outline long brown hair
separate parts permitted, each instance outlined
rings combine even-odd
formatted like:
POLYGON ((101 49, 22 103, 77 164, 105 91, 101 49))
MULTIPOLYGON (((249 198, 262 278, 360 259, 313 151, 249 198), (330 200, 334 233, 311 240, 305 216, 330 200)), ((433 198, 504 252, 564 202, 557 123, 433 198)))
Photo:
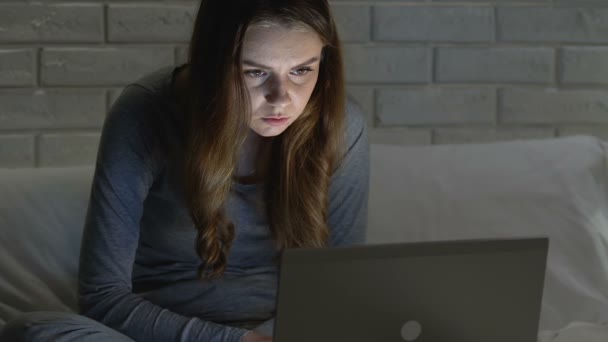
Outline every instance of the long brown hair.
POLYGON ((339 37, 327 0, 202 0, 195 23, 188 56, 189 70, 187 76, 187 112, 186 149, 184 182, 187 203, 197 231, 196 250, 202 262, 198 276, 213 278, 223 274, 234 236, 234 226, 224 211, 224 204, 233 185, 238 153, 245 140, 251 116, 250 100, 241 69, 241 49, 247 28, 257 23, 270 22, 290 27, 303 26, 315 32, 324 44, 317 83, 302 115, 280 135, 273 138, 270 167, 265 189, 265 202, 270 230, 278 251, 291 247, 321 247, 327 245, 329 239, 328 216, 330 178, 343 153, 345 102, 343 66, 339 37))

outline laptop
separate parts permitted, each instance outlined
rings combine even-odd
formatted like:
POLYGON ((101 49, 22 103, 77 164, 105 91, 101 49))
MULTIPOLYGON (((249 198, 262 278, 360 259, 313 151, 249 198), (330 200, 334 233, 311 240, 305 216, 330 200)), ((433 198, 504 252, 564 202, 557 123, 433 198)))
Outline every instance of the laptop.
POLYGON ((288 249, 282 254, 273 342, 536 342, 537 338, 548 248, 548 238, 524 238, 520 239, 475 240, 369 245, 316 249, 288 249))

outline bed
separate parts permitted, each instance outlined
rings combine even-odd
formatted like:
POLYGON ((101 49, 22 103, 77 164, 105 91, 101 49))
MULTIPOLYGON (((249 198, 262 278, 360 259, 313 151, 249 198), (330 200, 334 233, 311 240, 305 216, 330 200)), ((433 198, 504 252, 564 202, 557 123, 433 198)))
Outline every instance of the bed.
MULTIPOLYGON (((371 145, 371 166, 369 220, 367 238, 369 243, 508 237, 545 236, 551 238, 538 338, 538 342, 585 342, 608 341, 608 144, 587 135, 563 138, 476 144, 425 146, 408 146, 377 144, 371 145)), ((76 311, 76 286, 79 246, 93 168, 87 165, 59 168, 0 169, 0 325, 24 312, 38 310, 76 311)))

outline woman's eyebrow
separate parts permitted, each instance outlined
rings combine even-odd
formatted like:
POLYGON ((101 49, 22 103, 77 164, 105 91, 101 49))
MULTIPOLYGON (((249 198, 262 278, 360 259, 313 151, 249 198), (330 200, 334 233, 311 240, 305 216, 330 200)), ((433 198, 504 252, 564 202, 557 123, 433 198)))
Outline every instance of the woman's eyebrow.
MULTIPOLYGON (((271 67, 249 60, 245 60, 244 59, 243 64, 247 64, 247 65, 264 69, 272 69, 271 67)), ((313 57, 308 60, 292 68, 296 68, 309 64, 319 61, 319 57, 313 57)))

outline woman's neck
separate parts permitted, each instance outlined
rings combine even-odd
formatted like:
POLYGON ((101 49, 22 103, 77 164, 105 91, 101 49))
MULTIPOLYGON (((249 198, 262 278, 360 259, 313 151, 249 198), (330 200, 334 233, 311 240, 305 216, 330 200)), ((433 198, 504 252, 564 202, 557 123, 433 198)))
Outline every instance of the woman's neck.
POLYGON ((239 153, 235 175, 237 182, 246 184, 257 183, 264 180, 267 175, 269 167, 272 142, 272 138, 262 137, 252 130, 249 130, 244 143, 239 153))

